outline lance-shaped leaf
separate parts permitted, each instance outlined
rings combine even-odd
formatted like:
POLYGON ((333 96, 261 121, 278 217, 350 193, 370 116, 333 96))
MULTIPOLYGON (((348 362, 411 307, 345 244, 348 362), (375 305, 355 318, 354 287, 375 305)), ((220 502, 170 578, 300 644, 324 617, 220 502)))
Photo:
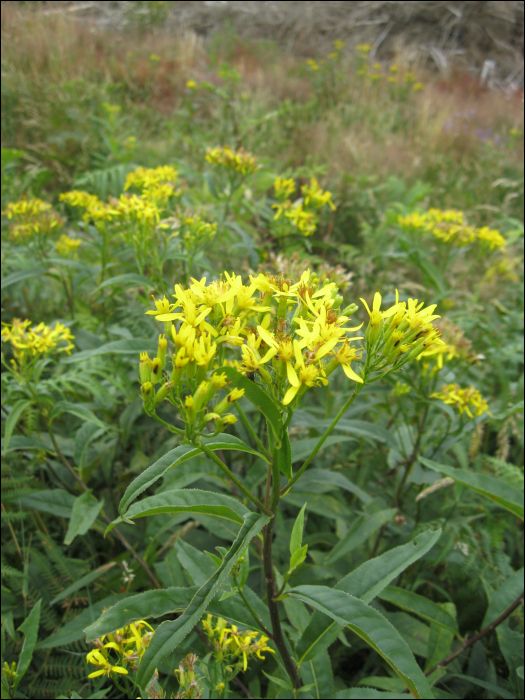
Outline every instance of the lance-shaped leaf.
POLYGON ((524 493, 499 479, 483 474, 455 468, 437 463, 433 461, 421 457, 420 460, 425 466, 453 478, 457 482, 492 500, 518 517, 522 520, 524 519, 524 493))
POLYGON ((33 608, 28 616, 22 624, 19 629, 25 635, 19 657, 17 668, 17 676, 15 682, 15 690, 28 669, 32 659, 38 635, 41 606, 41 598, 33 608))
POLYGON ((377 512, 369 516, 361 516, 357 518, 341 541, 336 545, 326 560, 326 564, 332 564, 359 546, 366 542, 369 537, 389 521, 393 519, 398 509, 393 508, 377 512))
POLYGON ((388 586, 379 594, 379 598, 393 604, 426 620, 446 628, 460 638, 457 622, 448 612, 432 601, 422 596, 411 591, 392 586, 388 586))
POLYGON ((181 489, 158 494, 144 499, 132 505, 127 511, 124 519, 120 517, 113 521, 106 529, 106 534, 112 530, 114 526, 122 522, 157 514, 166 513, 174 514, 187 513, 210 515, 229 520, 242 526, 245 516, 251 511, 234 498, 214 492, 194 489, 181 489))
POLYGON ((84 535, 94 523, 103 507, 103 500, 98 501, 92 494, 90 489, 75 499, 68 528, 64 541, 65 545, 69 545, 77 535, 84 535))
POLYGON ((390 622, 378 611, 370 607, 360 600, 346 593, 323 586, 300 586, 289 591, 290 595, 314 607, 330 617, 340 625, 346 625, 380 654, 402 680, 416 698, 433 698, 429 683, 421 670, 407 644, 390 622))
MULTIPOLYGON (((375 597, 393 580, 404 570, 427 553, 441 536, 441 529, 436 531, 428 530, 410 542, 395 548, 378 557, 364 563, 346 576, 335 586, 335 590, 341 590, 368 603, 375 597)), ((297 645, 296 652, 300 665, 314 657, 320 650, 329 646, 339 635, 341 628, 336 622, 316 610, 297 645)))
MULTIPOLYGON (((167 453, 144 471, 129 485, 120 502, 119 509, 120 516, 124 515, 131 504, 141 493, 172 469, 182 463, 201 453, 200 449, 187 445, 182 445, 167 453)), ((213 438, 203 438, 203 442, 213 451, 218 450, 236 450, 250 453, 262 457, 236 436, 225 434, 220 434, 213 438)))
POLYGON ((232 568, 252 538, 258 534, 269 519, 264 516, 251 512, 246 515, 244 524, 240 530, 236 540, 224 557, 221 565, 209 580, 197 592, 185 611, 177 620, 163 622, 156 631, 143 657, 135 680, 139 686, 144 688, 163 659, 174 650, 199 621, 209 605, 230 573, 232 568))
POLYGON ((217 370, 217 373, 225 373, 228 379, 234 387, 244 389, 246 398, 263 414, 271 426, 275 436, 280 436, 282 428, 282 424, 281 415, 276 405, 263 390, 257 384, 238 372, 234 367, 224 366, 217 370))

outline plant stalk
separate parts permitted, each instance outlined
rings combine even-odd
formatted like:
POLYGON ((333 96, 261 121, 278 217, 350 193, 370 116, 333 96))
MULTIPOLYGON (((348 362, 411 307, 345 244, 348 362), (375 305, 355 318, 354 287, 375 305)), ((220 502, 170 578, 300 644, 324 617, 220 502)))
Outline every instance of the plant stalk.
MULTIPOLYGON (((272 626, 273 638, 294 688, 299 689, 301 685, 297 669, 289 653, 283 634, 280 621, 278 603, 274 600, 276 593, 275 580, 272 561, 272 540, 275 521, 275 515, 264 529, 263 561, 266 580, 267 600, 272 626)), ((272 463, 272 495, 270 505, 271 509, 276 512, 280 498, 280 475, 278 466, 275 457, 272 463)))

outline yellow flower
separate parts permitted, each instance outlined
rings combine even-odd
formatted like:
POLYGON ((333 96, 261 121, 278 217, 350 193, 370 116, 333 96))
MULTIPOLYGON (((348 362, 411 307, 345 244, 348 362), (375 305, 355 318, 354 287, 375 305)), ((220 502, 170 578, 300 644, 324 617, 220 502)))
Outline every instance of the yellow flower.
POLYGON ((100 650, 95 649, 87 654, 86 660, 93 665, 101 667, 99 670, 95 671, 88 675, 88 678, 94 678, 102 675, 106 675, 109 677, 111 673, 114 673, 127 675, 128 671, 124 668, 120 666, 113 666, 108 659, 104 657, 100 650))
POLYGON ((15 358, 23 363, 30 359, 35 359, 44 354, 65 352, 69 355, 74 346, 71 341, 75 339, 70 330, 60 323, 56 323, 54 329, 42 323, 35 327, 31 328, 31 321, 14 319, 12 324, 3 324, 1 335, 2 342, 8 342, 12 345, 15 358))
POLYGON ((333 45, 336 50, 339 51, 343 48, 344 48, 345 44, 343 41, 339 40, 335 40, 334 42, 333 40, 333 45))
POLYGON ((65 234, 62 234, 56 244, 56 249, 59 255, 66 258, 71 257, 75 258, 77 248, 81 245, 81 241, 72 238, 65 234))
POLYGON ((490 249, 502 248, 506 245, 506 241, 499 231, 485 227, 483 227, 477 230, 477 236, 480 241, 487 244, 490 249))
POLYGON ((214 166, 220 166, 228 170, 241 173, 244 176, 254 173, 260 167, 257 163, 255 158, 252 154, 245 151, 242 148, 236 151, 229 146, 225 146, 212 149, 208 149, 206 157, 207 161, 214 166))
POLYGON ((189 80, 188 82, 187 80, 186 87, 189 89, 196 89, 197 87, 197 83, 193 80, 189 80))
POLYGON ((306 62, 306 63, 311 69, 315 71, 319 70, 319 66, 317 62, 313 59, 308 59, 306 62))
POLYGON ((371 45, 367 44, 360 44, 355 47, 357 51, 361 52, 361 53, 365 54, 371 51, 372 47, 371 45))
POLYGON ((309 185, 305 185, 301 187, 305 206, 311 206, 316 209, 319 209, 326 205, 330 206, 331 210, 337 209, 331 200, 332 194, 328 191, 323 191, 320 187, 316 178, 311 178, 309 185))
POLYGON ((461 415, 465 411, 469 417, 473 419, 473 413, 479 417, 484 413, 489 413, 489 407, 487 401, 485 401, 479 391, 472 386, 462 388, 457 384, 450 384, 442 387, 442 391, 432 394, 430 398, 437 398, 443 400, 446 404, 451 405, 458 410, 461 415))

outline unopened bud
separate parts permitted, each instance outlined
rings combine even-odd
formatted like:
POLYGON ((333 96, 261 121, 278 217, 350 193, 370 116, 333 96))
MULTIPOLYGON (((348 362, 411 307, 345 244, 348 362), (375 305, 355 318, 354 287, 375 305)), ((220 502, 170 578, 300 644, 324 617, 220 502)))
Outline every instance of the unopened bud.
POLYGON ((193 424, 196 418, 195 404, 193 396, 189 395, 185 397, 186 418, 188 423, 193 424))
POLYGON ((171 381, 166 383, 161 387, 160 387, 155 396, 155 405, 157 405, 165 399, 175 384, 171 381))
POLYGON ((354 303, 352 303, 341 311, 341 315, 346 316, 350 316, 354 314, 358 309, 358 306, 354 303))
POLYGON ((161 369, 164 369, 166 361, 167 341, 166 337, 160 334, 158 342, 158 349, 157 356, 160 362, 161 369))
POLYGON ((153 396, 153 386, 151 382, 145 382, 141 387, 141 395, 144 401, 146 401, 152 398, 153 396))
POLYGON ((238 400, 243 396, 244 396, 245 390, 236 388, 232 390, 232 392, 214 407, 214 412, 222 415, 225 411, 229 409, 234 402, 238 400))
POLYGON ((158 357, 153 359, 152 364, 151 383, 155 384, 159 382, 162 376, 162 369, 160 361, 158 357))
POLYGON ((143 384, 150 381, 152 372, 152 362, 149 357, 147 352, 145 352, 140 354, 139 371, 139 379, 141 384, 143 384))

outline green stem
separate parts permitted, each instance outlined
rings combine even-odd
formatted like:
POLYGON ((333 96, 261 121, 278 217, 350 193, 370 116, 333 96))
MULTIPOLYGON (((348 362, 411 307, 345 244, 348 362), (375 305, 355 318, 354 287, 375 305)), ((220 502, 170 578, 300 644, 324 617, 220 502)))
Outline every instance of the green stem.
POLYGON ((202 450, 215 464, 217 464, 226 475, 229 480, 234 483, 237 488, 263 512, 268 517, 273 518, 273 513, 260 502, 242 483, 231 471, 217 455, 204 444, 199 437, 195 442, 195 446, 202 450))
MULTIPOLYGON (((284 638, 281 626, 278 604, 275 598, 275 580, 272 559, 272 542, 275 517, 273 517, 264 529, 263 563, 266 580, 267 600, 272 626, 273 638, 290 679, 294 688, 298 689, 301 685, 296 666, 291 657, 284 638)), ((277 510, 280 498, 280 473, 275 457, 272 466, 272 486, 271 507, 274 512, 277 510)))
POLYGON ((235 404, 235 407, 240 417, 243 424, 255 442, 262 454, 266 457, 267 461, 270 461, 270 456, 267 451, 262 442, 257 435, 252 427, 243 411, 240 407, 238 400, 235 404))
POLYGON ((236 578, 234 575, 234 582, 240 596, 246 607, 250 613, 260 630, 267 636, 271 639, 273 639, 273 635, 265 626, 262 621, 252 607, 248 601, 242 590, 239 586, 236 578))
POLYGON ((326 440, 330 435, 338 422, 353 402, 357 397, 363 385, 357 383, 354 392, 337 414, 334 419, 321 438, 310 455, 295 475, 286 485, 281 491, 281 496, 284 496, 292 487, 297 481, 319 451, 326 440))
POLYGON ((146 414, 148 415, 165 427, 173 433, 181 435, 185 435, 185 431, 174 426, 161 419, 154 411, 146 414))

